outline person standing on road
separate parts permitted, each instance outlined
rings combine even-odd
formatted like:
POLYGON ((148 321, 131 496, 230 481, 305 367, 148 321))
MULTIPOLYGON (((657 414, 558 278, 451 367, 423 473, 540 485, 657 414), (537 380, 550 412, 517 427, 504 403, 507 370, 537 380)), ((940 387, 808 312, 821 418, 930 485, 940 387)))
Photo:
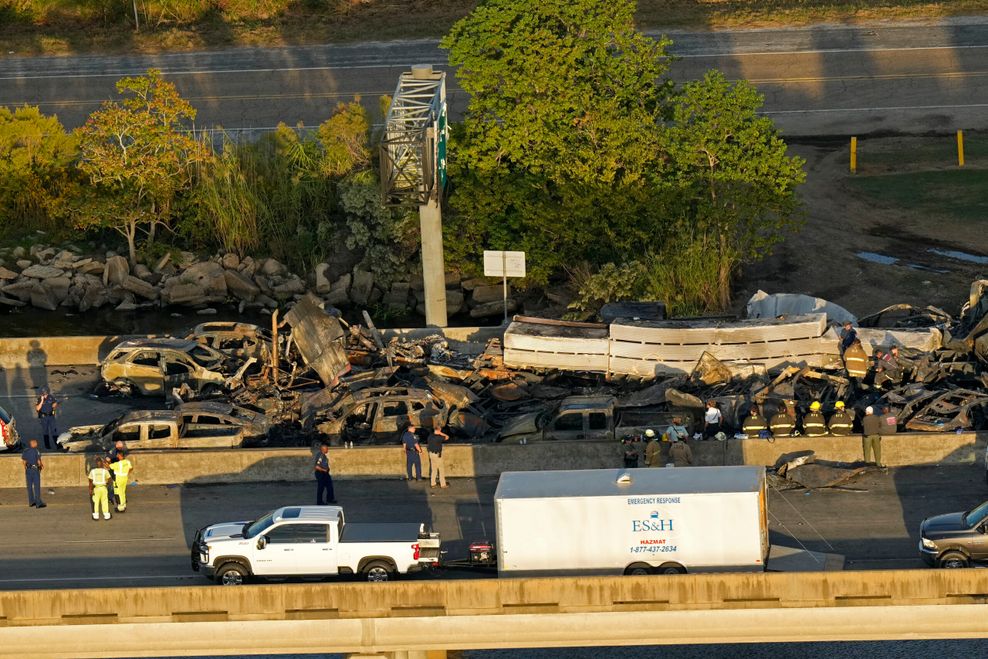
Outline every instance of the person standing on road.
POLYGON ((427 439, 427 448, 429 456, 430 470, 430 483, 432 488, 436 487, 438 481, 441 488, 448 488, 445 476, 445 471, 442 454, 443 450, 443 443, 449 439, 448 435, 444 433, 441 426, 435 426, 432 432, 427 439))
POLYGON ((415 474, 414 481, 420 481, 422 469, 421 456, 422 450, 416 433, 417 427, 413 424, 409 424, 402 436, 402 442, 405 454, 406 461, 406 480, 412 481, 413 469, 415 474))
POLYGON ((714 400, 709 400, 705 411, 704 420, 704 426, 703 439, 709 439, 717 435, 721 430, 723 418, 722 414, 714 400))
POLYGON ((50 450, 57 447, 58 433, 55 420, 55 415, 59 402, 51 393, 49 387, 46 385, 41 387, 39 397, 36 403, 36 411, 41 425, 44 444, 46 450, 50 450))
POLYGON ((122 513, 126 511, 127 503, 126 491, 128 484, 129 476, 133 471, 133 466, 129 459, 127 459, 123 451, 119 451, 116 456, 115 460, 108 464, 113 476, 113 492, 115 500, 115 507, 116 511, 122 513))
POLYGON ((881 461, 881 440, 883 420, 875 411, 873 407, 870 406, 865 409, 865 416, 862 420, 863 440, 862 438, 863 456, 864 463, 871 463, 871 455, 874 454, 875 458, 875 464, 880 467, 884 466, 881 461))
POLYGON ((317 485, 317 498, 316 505, 323 505, 336 504, 334 488, 330 471, 330 466, 328 458, 328 453, 329 447, 327 443, 322 443, 316 456, 314 467, 314 472, 317 485))
POLYGON ((645 463, 647 467, 661 467, 661 457, 662 447, 654 430, 650 429, 646 429, 644 435, 647 442, 645 450, 645 463))
POLYGON ((93 506, 92 516, 93 520, 99 520, 99 512, 102 508, 103 519, 106 520, 112 519, 109 510, 108 493, 107 486, 111 478, 110 472, 107 468, 108 462, 106 458, 99 457, 95 467, 89 471, 88 475, 89 485, 89 492, 93 506))
POLYGON ((693 465, 693 454, 691 449, 685 441, 678 438, 670 445, 669 453, 669 457, 672 461, 675 467, 687 467, 693 465))
POLYGON ((22 460, 24 465, 29 504, 30 507, 43 508, 46 506, 41 497, 41 482, 40 475, 44 467, 40 452, 38 449, 38 443, 36 439, 29 440, 29 447, 21 453, 22 460))

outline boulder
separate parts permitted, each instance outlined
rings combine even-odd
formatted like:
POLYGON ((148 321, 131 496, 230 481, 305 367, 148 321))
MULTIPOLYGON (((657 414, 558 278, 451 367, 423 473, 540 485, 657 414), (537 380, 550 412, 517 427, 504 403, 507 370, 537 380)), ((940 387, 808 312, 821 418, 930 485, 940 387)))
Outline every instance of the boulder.
POLYGON ((369 304, 371 299, 374 281, 374 277, 372 273, 355 268, 354 270, 349 294, 350 300, 359 306, 365 306, 369 304))
POLYGON ((51 291, 39 282, 34 282, 31 290, 30 299, 31 305, 37 308, 55 312, 59 303, 51 291))
POLYGON ((17 279, 18 273, 12 271, 4 267, 0 267, 0 280, 13 280, 17 279))
POLYGON ((304 281, 297 277, 292 277, 283 283, 278 285, 274 286, 273 290, 275 297, 283 300, 298 294, 299 295, 306 291, 306 287, 304 281))
POLYGON ((134 266, 132 274, 136 277, 143 280, 148 281, 152 278, 153 272, 145 265, 140 263, 134 266))
POLYGON ((23 270, 20 274, 24 276, 42 280, 58 277, 62 277, 65 273, 65 271, 56 267, 40 265, 31 265, 23 270))
POLYGON ((204 289, 196 283, 177 283, 162 290, 162 297, 163 301, 169 304, 194 306, 203 305, 210 301, 204 289))
POLYGON ((240 260, 239 256, 235 253, 227 253, 222 256, 221 261, 221 265, 226 269, 231 270, 237 270, 240 264, 240 260))
POLYGON ((112 256, 107 258, 104 269, 103 276, 103 283, 106 285, 116 285, 121 283, 130 273, 130 269, 129 264, 126 258, 122 256, 112 256))
POLYGON ((15 259, 21 259, 27 255, 27 250, 22 246, 15 246, 10 255, 15 259))
POLYGON ((16 298, 24 302, 30 302, 32 290, 38 282, 31 279, 24 279, 2 287, 0 291, 8 295, 16 298))
POLYGON ((447 315, 451 316, 461 312, 464 308, 465 297, 463 292, 458 289, 446 289, 446 299, 447 315))
POLYGON ((253 277, 257 270, 257 262, 252 257, 248 256, 241 260, 239 268, 240 272, 249 277, 253 277))
POLYGON ((314 273, 315 292, 319 295, 324 295, 328 293, 332 290, 332 282, 330 281, 328 272, 330 268, 329 264, 325 263, 321 263, 315 266, 314 273))
POLYGON ((498 284, 493 278, 483 277, 477 277, 464 280, 459 284, 461 288, 467 291, 471 291, 480 286, 486 286, 498 284))
MULTIPOLYGON (((487 303, 496 302, 501 303, 503 300, 503 285, 484 285, 476 286, 471 292, 471 301, 476 305, 482 305, 487 303)), ((508 290, 509 297, 511 293, 510 284, 508 290)))
POLYGON ((62 250, 55 255, 54 260, 55 264, 64 264, 67 266, 73 263, 78 259, 77 255, 72 252, 68 250, 62 250))
POLYGON ((458 272, 454 272, 446 272, 445 275, 445 288, 452 288, 460 286, 461 276, 458 272))
POLYGON ((204 295, 210 297, 212 301, 223 301, 227 295, 227 286, 223 267, 218 263, 207 261, 193 264, 178 276, 184 284, 194 284, 202 290, 204 295))
POLYGON ((101 282, 96 285, 87 287, 79 303, 78 308, 80 312, 85 312, 91 309, 97 309, 105 305, 109 302, 108 294, 106 289, 101 282))
POLYGON ((26 306, 26 303, 22 301, 4 296, 5 295, 0 295, 0 305, 11 307, 21 307, 26 306))
MULTIPOLYGON (((489 302, 477 305, 470 310, 470 318, 485 318, 497 316, 502 316, 504 313, 504 305, 501 300, 494 302, 489 302)), ((507 301, 507 310, 509 314, 518 309, 518 302, 514 299, 510 297, 507 301)))
POLYGON ((64 276, 59 277, 54 277, 47 279, 42 282, 42 286, 48 291, 57 304, 62 304, 68 296, 68 292, 71 284, 71 278, 64 276))
POLYGON ((235 297, 242 300, 253 301, 260 292, 259 287, 245 275, 238 271, 230 270, 225 270, 224 275, 228 292, 235 297))
POLYGON ((197 257, 194 253, 186 251, 181 251, 176 259, 174 259, 176 265, 181 269, 188 268, 196 264, 197 257))
POLYGON ((387 293, 383 297, 382 303, 389 306, 404 308, 408 306, 410 286, 408 282, 398 282, 393 284, 387 293))
POLYGON ((419 272, 411 276, 410 281, 410 286, 411 290, 416 291, 424 291, 424 281, 422 276, 419 272))
MULTIPOLYGON (((93 262, 92 258, 86 257, 88 258, 78 258, 74 261, 66 264, 66 269, 70 269, 77 270, 93 262)), ((58 267, 63 267, 59 265, 58 267)))
POLYGON ((133 311, 138 309, 138 305, 133 301, 124 299, 121 303, 115 307, 115 311, 133 311))
POLYGON ((23 270, 30 267, 33 263, 30 259, 21 259, 16 261, 16 266, 21 270, 23 270))
POLYGON ((254 281, 262 293, 266 295, 271 295, 273 292, 273 286, 269 278, 259 273, 256 273, 253 278, 254 281))
POLYGON ((255 302, 262 305, 267 308, 274 309, 278 307, 278 302, 267 295, 262 294, 255 297, 255 302))
POLYGON ((273 258, 269 258, 264 260, 259 269, 262 274, 269 276, 280 276, 287 273, 287 268, 280 262, 273 258))
POLYGON ((158 299, 159 293, 156 287, 149 283, 139 278, 129 274, 120 284, 122 288, 135 294, 136 295, 149 300, 154 300, 158 299))
POLYGON ((89 275, 99 276, 102 280, 105 268, 103 264, 99 262, 90 260, 89 262, 78 266, 77 268, 77 272, 89 275))

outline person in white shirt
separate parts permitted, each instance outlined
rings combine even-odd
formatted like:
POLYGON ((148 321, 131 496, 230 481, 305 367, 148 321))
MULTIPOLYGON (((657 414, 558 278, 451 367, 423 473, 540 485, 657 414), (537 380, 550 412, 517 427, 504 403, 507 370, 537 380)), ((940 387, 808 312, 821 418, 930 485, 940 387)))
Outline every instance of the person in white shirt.
POLYGON ((722 430, 722 423, 723 419, 722 414, 717 406, 715 401, 709 400, 705 411, 704 420, 704 427, 703 438, 708 439, 713 438, 716 434, 722 430))

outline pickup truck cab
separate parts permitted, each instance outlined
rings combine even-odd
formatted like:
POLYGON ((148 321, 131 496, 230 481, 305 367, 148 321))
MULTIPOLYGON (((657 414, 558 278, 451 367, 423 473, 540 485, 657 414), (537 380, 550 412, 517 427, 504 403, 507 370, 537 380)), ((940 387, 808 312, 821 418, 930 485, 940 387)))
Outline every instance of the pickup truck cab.
POLYGON ((347 524, 341 506, 291 506, 277 509, 253 521, 238 521, 211 525, 197 531, 191 549, 192 569, 224 585, 240 585, 252 577, 321 577, 339 575, 358 575, 369 581, 389 581, 396 575, 417 571, 438 563, 440 556, 440 538, 438 534, 426 532, 423 523, 371 523, 347 524))
POLYGON ((920 526, 920 537, 919 550, 921 557, 928 566, 943 568, 962 568, 977 564, 988 563, 988 501, 969 511, 944 514, 931 517, 923 520, 920 526))

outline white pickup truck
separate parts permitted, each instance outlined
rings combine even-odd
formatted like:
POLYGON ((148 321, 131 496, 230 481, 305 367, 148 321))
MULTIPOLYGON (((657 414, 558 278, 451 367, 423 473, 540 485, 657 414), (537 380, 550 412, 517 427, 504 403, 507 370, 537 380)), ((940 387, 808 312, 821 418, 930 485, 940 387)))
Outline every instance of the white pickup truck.
POLYGON ((438 563, 440 558, 440 538, 438 533, 428 533, 422 523, 346 523, 342 507, 333 506, 292 506, 277 509, 253 521, 228 522, 209 526, 197 531, 191 547, 192 568, 224 585, 238 585, 253 577, 316 577, 356 574, 369 581, 388 581, 396 575, 417 571, 438 563))

